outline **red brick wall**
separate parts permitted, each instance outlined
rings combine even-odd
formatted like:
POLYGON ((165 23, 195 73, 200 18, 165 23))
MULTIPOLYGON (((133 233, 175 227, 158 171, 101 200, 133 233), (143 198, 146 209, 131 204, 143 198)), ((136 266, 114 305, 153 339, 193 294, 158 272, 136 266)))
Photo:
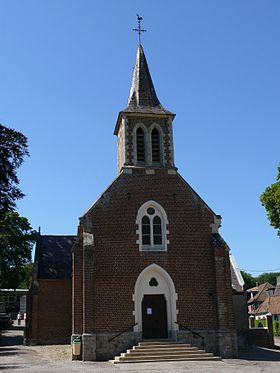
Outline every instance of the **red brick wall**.
MULTIPOLYGON (((167 175, 167 169, 157 169, 155 175, 146 175, 145 169, 134 169, 132 175, 122 173, 81 221, 81 229, 94 234, 94 247, 86 252, 87 274, 90 280, 85 285, 85 297, 94 297, 88 301, 87 312, 91 322, 86 332, 119 331, 134 323, 132 295, 134 291, 134 286, 138 276, 143 269, 152 263, 156 263, 168 272, 173 280, 178 297, 177 308, 179 310, 178 321, 193 329, 218 329, 217 294, 214 249, 212 242, 210 225, 213 221, 213 214, 189 186, 177 175, 167 175), (168 239, 170 243, 166 252, 139 252, 136 231, 136 215, 140 206, 148 200, 153 200, 159 203, 166 211, 169 222, 168 228, 170 232, 168 239)), ((229 261, 225 259, 225 270, 224 279, 229 283, 224 287, 218 287, 218 291, 222 293, 224 298, 231 297, 230 290, 230 276, 229 261)), ((76 300, 82 296, 82 289, 77 289, 76 300)), ((232 320, 228 320, 228 326, 232 327, 232 320)), ((232 309, 228 314, 231 319, 232 309)), ((232 307, 229 301, 226 306, 232 307)))
POLYGON ((69 339, 70 343, 71 331, 71 294, 72 288, 71 283, 71 279, 59 279, 55 280, 45 279, 38 280, 38 295, 33 296, 33 303, 38 302, 37 307, 37 312, 33 309, 33 318, 34 314, 38 318, 37 329, 35 323, 33 329, 31 338, 43 343, 48 343, 57 342, 69 339))

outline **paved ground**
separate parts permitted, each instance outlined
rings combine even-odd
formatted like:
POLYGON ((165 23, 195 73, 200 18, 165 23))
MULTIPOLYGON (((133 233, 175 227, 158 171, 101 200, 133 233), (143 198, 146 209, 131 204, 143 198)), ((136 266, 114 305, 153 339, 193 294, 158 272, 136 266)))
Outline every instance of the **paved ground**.
MULTIPOLYGON (((0 371, 17 373, 26 372, 34 373, 71 372, 115 373, 122 372, 139 372, 156 373, 160 372, 167 373, 177 372, 198 373, 215 373, 219 372, 232 373, 280 373, 280 349, 270 350, 262 348, 255 348, 242 355, 242 359, 229 359, 218 362, 188 362, 146 363, 124 364, 114 365, 108 362, 92 362, 70 361, 71 349, 70 345, 49 346, 23 346, 22 343, 23 328, 14 327, 13 329, 6 332, 0 337, 0 371)), ((276 341, 280 344, 280 338, 276 341)))

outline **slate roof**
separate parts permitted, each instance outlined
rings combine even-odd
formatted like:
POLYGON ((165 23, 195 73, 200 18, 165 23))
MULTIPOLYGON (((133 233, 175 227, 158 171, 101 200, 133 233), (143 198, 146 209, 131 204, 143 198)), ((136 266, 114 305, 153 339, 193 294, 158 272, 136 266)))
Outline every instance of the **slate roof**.
POLYGON ((267 291, 267 290, 276 288, 272 285, 271 284, 267 282, 263 284, 260 284, 259 286, 248 289, 248 292, 257 291, 259 292, 252 298, 248 300, 248 304, 251 304, 255 302, 261 302, 265 301, 268 296, 267 291))
POLYGON ((72 247, 76 240, 76 236, 63 236, 45 235, 41 235, 38 239, 36 246, 35 262, 37 265, 37 279, 66 279, 71 278, 72 272, 72 247))
POLYGON ((258 314, 269 313, 273 315, 278 314, 280 314, 280 296, 270 296, 262 303, 254 313, 254 314, 258 314))
POLYGON ((173 114, 164 108, 160 103, 155 90, 149 70, 147 62, 144 51, 142 45, 139 45, 138 47, 136 59, 133 76, 127 108, 122 111, 127 112, 140 112, 160 114, 173 114))

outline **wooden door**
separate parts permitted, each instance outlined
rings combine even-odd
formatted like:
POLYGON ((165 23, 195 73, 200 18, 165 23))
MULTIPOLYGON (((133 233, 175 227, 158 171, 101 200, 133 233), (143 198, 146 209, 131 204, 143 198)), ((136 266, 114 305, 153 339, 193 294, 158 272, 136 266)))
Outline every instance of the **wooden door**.
POLYGON ((142 302, 142 317, 143 335, 143 339, 153 339, 166 338, 168 337, 167 328, 167 321, 166 300, 163 294, 157 295, 144 295, 142 302))

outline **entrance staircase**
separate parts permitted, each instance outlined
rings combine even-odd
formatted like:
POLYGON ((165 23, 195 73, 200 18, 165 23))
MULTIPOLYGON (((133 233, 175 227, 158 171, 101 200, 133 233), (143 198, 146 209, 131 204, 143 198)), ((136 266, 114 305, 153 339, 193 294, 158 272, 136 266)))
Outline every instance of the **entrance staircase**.
POLYGON ((215 356, 211 353, 207 353, 203 350, 199 350, 197 347, 192 347, 188 344, 173 341, 169 340, 144 340, 143 342, 139 342, 137 346, 133 346, 133 348, 128 350, 115 358, 115 359, 110 361, 113 363, 129 363, 169 361, 205 361, 209 360, 220 361, 222 358, 215 356))

